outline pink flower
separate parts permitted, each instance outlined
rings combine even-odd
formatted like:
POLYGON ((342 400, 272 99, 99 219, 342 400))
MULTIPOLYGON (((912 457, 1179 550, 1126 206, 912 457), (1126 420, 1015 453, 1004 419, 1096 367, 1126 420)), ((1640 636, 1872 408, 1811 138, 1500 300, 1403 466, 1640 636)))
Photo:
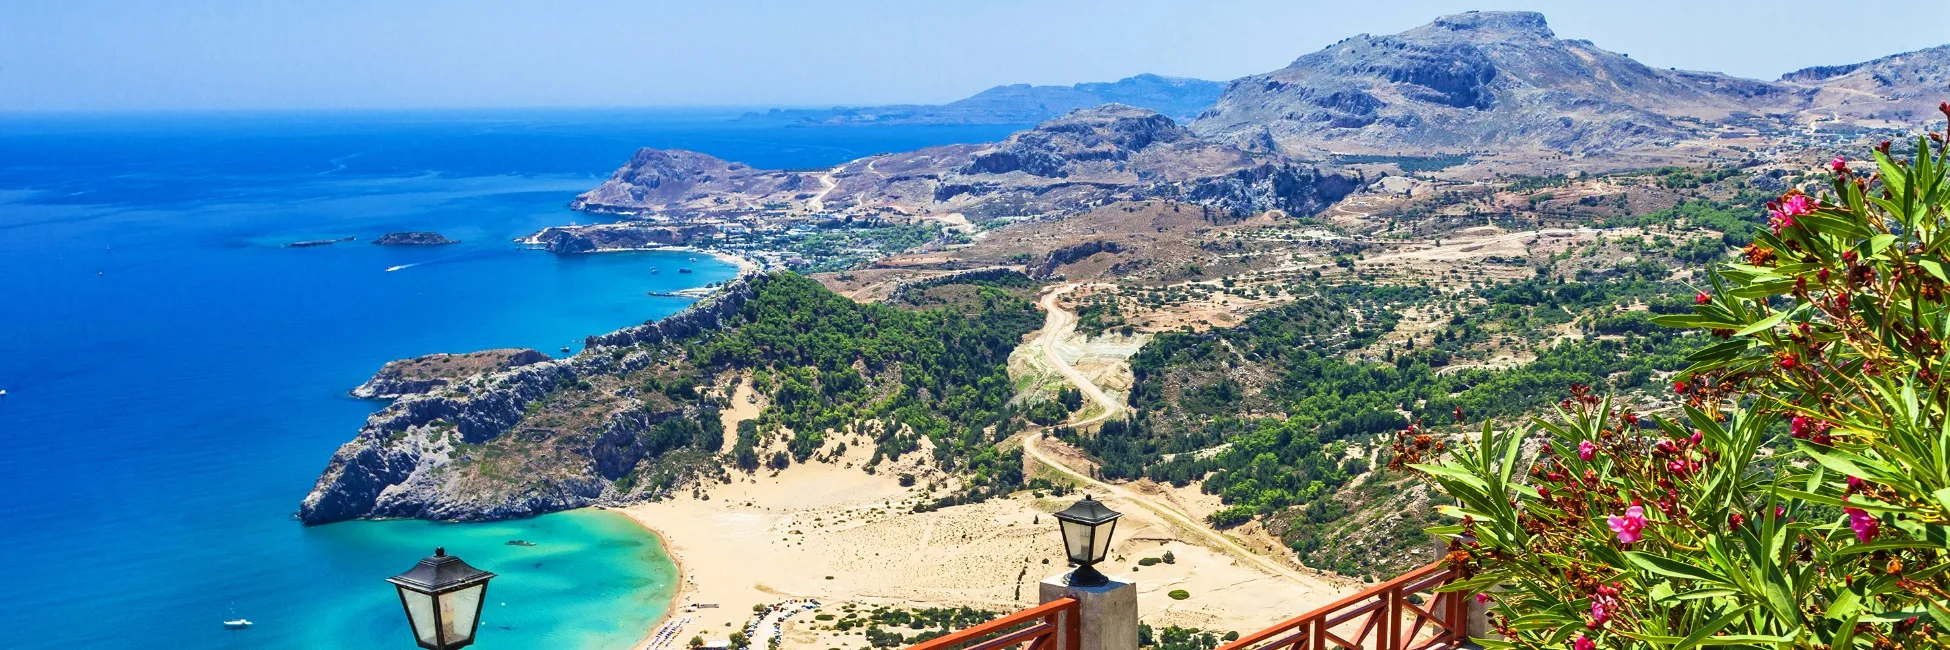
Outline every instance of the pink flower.
POLYGON ((1696 304, 1704 305, 1710 302, 1711 298, 1709 294, 1702 291, 1696 294, 1695 298, 1696 304))
POLYGON ((1859 541, 1863 543, 1867 543, 1876 537, 1879 531, 1879 521, 1861 509, 1849 507, 1844 509, 1850 521, 1850 525, 1859 541))
POLYGON ((1846 478, 1846 482, 1850 491, 1853 491, 1859 488, 1863 482, 1859 477, 1850 476, 1846 478))
POLYGON ((1598 629, 1608 622, 1612 615, 1620 606, 1616 598, 1618 591, 1616 587, 1607 585, 1600 585, 1592 595, 1591 618, 1587 623, 1588 629, 1598 629))
POLYGON ((1798 439, 1804 439, 1808 438, 1812 425, 1812 421, 1807 417, 1800 415, 1795 415, 1790 418, 1790 425, 1791 437, 1798 439))
POLYGON ((1843 157, 1838 156, 1829 163, 1830 170, 1837 173, 1846 171, 1848 169, 1847 162, 1843 157))
POLYGON ((1479 593, 1475 595, 1475 599, 1478 604, 1486 604, 1494 600, 1493 597, 1486 593, 1479 593))
POLYGON ((1573 650, 1596 650, 1596 643, 1581 633, 1573 642, 1573 650))
POLYGON ((1580 441, 1578 446, 1577 453, 1580 460, 1587 462, 1594 460, 1598 448, 1590 440, 1580 441))
POLYGON ((1772 232, 1777 235, 1785 228, 1795 225, 1794 216, 1810 214, 1812 210, 1811 205, 1804 194, 1794 194, 1785 200, 1771 206, 1770 212, 1769 223, 1772 232))
POLYGON ((1639 541, 1642 536, 1642 531, 1647 522, 1644 516, 1644 511, 1641 506, 1635 505, 1628 508, 1624 516, 1613 515, 1608 517, 1608 527, 1614 532, 1621 543, 1630 544, 1639 541))

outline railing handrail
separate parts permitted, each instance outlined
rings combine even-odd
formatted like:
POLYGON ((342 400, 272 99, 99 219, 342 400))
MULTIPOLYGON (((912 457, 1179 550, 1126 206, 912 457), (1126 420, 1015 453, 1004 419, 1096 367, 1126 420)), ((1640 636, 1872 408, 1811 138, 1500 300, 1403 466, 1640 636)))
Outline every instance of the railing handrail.
POLYGON ((1065 639, 1058 650, 1076 650, 1079 625, 1077 618, 1078 602, 1075 598, 1065 597, 1023 610, 968 628, 910 646, 905 650, 938 650, 954 647, 1031 620, 1045 619, 1043 625, 1033 627, 996 639, 976 647, 1002 647, 1057 634, 1059 627, 1065 631, 1065 639), (1056 620, 1057 615, 1064 615, 1063 624, 1059 626, 1056 620))
MULTIPOLYGON (((1321 607, 1220 646, 1217 650, 1244 650, 1272 638, 1299 630, 1296 634, 1280 640, 1275 646, 1291 645, 1303 649, 1326 647, 1327 638, 1334 635, 1326 629, 1348 622, 1364 614, 1379 616, 1400 616, 1390 601, 1405 598, 1407 594, 1442 584, 1453 576, 1441 575, 1453 571, 1444 561, 1437 561, 1321 607)), ((1438 620, 1437 625, 1443 631, 1419 647, 1427 647, 1438 642, 1458 640, 1462 633, 1462 594, 1440 594, 1449 597, 1449 604, 1440 611, 1450 620, 1438 620)), ((1377 646, 1383 650, 1394 650, 1412 639, 1399 639, 1400 622, 1376 620, 1361 632, 1364 638, 1372 626, 1384 642, 1377 646)), ((1410 633, 1421 630, 1419 622, 1410 633)))

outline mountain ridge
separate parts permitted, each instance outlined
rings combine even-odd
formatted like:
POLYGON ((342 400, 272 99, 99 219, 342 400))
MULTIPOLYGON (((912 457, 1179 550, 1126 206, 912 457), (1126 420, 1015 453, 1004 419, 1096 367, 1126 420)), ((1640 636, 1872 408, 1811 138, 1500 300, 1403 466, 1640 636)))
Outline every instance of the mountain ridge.
POLYGON ((1121 104, 1154 110, 1178 120, 1190 119, 1218 98, 1224 82, 1143 73, 1111 82, 1086 82, 1068 86, 1013 84, 991 87, 969 97, 944 104, 932 105, 837 106, 829 109, 773 109, 769 111, 748 113, 741 119, 777 121, 806 126, 891 125, 1032 124, 1058 117, 1072 110, 1108 104, 1121 104))

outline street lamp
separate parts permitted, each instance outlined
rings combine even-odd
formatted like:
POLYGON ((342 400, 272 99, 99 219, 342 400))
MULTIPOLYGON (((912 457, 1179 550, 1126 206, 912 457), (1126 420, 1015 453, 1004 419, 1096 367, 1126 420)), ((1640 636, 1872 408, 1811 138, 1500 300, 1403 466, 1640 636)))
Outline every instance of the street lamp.
POLYGON ((423 559, 411 569, 387 580, 397 587, 400 598, 419 647, 431 650, 450 650, 470 646, 475 639, 487 584, 495 574, 474 568, 457 557, 447 555, 443 548, 436 548, 434 555, 423 559))
POLYGON ((1087 495, 1084 499, 1053 515, 1058 520, 1068 559, 1078 567, 1068 576, 1068 583, 1073 586, 1092 587, 1106 585, 1110 579, 1092 566, 1105 560, 1116 523, 1121 514, 1107 508, 1100 502, 1087 495))

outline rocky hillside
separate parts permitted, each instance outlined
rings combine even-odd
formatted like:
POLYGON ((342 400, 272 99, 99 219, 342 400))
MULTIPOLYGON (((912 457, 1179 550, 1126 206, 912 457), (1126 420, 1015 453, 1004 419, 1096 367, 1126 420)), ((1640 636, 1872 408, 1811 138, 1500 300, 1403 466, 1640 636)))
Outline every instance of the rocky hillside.
POLYGON ((1812 92, 1795 86, 1736 78, 1712 73, 1656 69, 1587 41, 1556 38, 1541 14, 1529 12, 1472 12, 1438 18, 1432 23, 1396 35, 1352 37, 1300 58, 1284 69, 1232 81, 1214 106, 1191 125, 1198 134, 1253 145, 1270 145, 1301 156, 1320 156, 1330 151, 1380 154, 1522 150, 1599 154, 1626 148, 1652 146, 1705 135, 1696 120, 1720 120, 1736 114, 1792 111, 1806 105, 1812 92))
POLYGON ((1894 55, 1856 64, 1810 67, 1783 75, 1781 82, 1817 88, 1813 112, 1816 118, 1862 120, 1906 126, 1935 118, 1938 103, 1950 98, 1950 44, 1922 50, 1894 55))
POLYGON ((1203 138, 1155 111, 1118 104, 1074 111, 993 144, 942 146, 860 159, 823 174, 756 170, 691 152, 644 150, 597 188, 578 197, 573 207, 592 211, 654 214, 667 217, 739 217, 786 206, 806 211, 895 211, 907 214, 960 213, 975 221, 997 216, 1073 213, 1120 198, 1165 198, 1243 213, 1279 209, 1295 214, 1313 214, 1353 189, 1356 178, 1330 174, 1284 157, 1203 138))
POLYGON ((693 151, 643 148, 601 185, 577 197, 571 204, 571 208, 597 210, 676 206, 710 192, 728 192, 758 194, 794 192, 810 184, 802 174, 770 172, 693 151))
POLYGON ((1174 118, 1188 120, 1214 103, 1225 85, 1221 82, 1146 74, 1142 74, 1112 82, 1083 83, 1070 86, 1037 86, 1026 84, 997 86, 967 98, 940 105, 899 105, 868 107, 838 107, 830 109, 780 109, 745 115, 746 120, 784 121, 793 124, 839 126, 878 124, 925 125, 1031 124, 1057 117, 1073 110, 1114 103, 1150 109, 1174 118))
POLYGON ((848 442, 873 450, 869 468, 899 462, 910 468, 920 461, 953 474, 960 487, 948 500, 976 499, 1011 491, 1022 482, 1020 457, 995 448, 1017 426, 1006 368, 1008 354, 1042 320, 1026 298, 996 286, 963 285, 966 301, 937 308, 916 311, 854 303, 799 275, 742 276, 692 308, 658 321, 590 338, 582 354, 549 361, 530 351, 496 351, 394 362, 372 384, 374 394, 402 394, 338 449, 303 502, 299 517, 310 525, 356 518, 403 517, 448 520, 490 520, 522 517, 595 504, 617 504, 658 498, 699 480, 838 457, 848 442), (719 415, 729 402, 727 386, 746 380, 766 404, 755 418, 728 426, 719 415))

